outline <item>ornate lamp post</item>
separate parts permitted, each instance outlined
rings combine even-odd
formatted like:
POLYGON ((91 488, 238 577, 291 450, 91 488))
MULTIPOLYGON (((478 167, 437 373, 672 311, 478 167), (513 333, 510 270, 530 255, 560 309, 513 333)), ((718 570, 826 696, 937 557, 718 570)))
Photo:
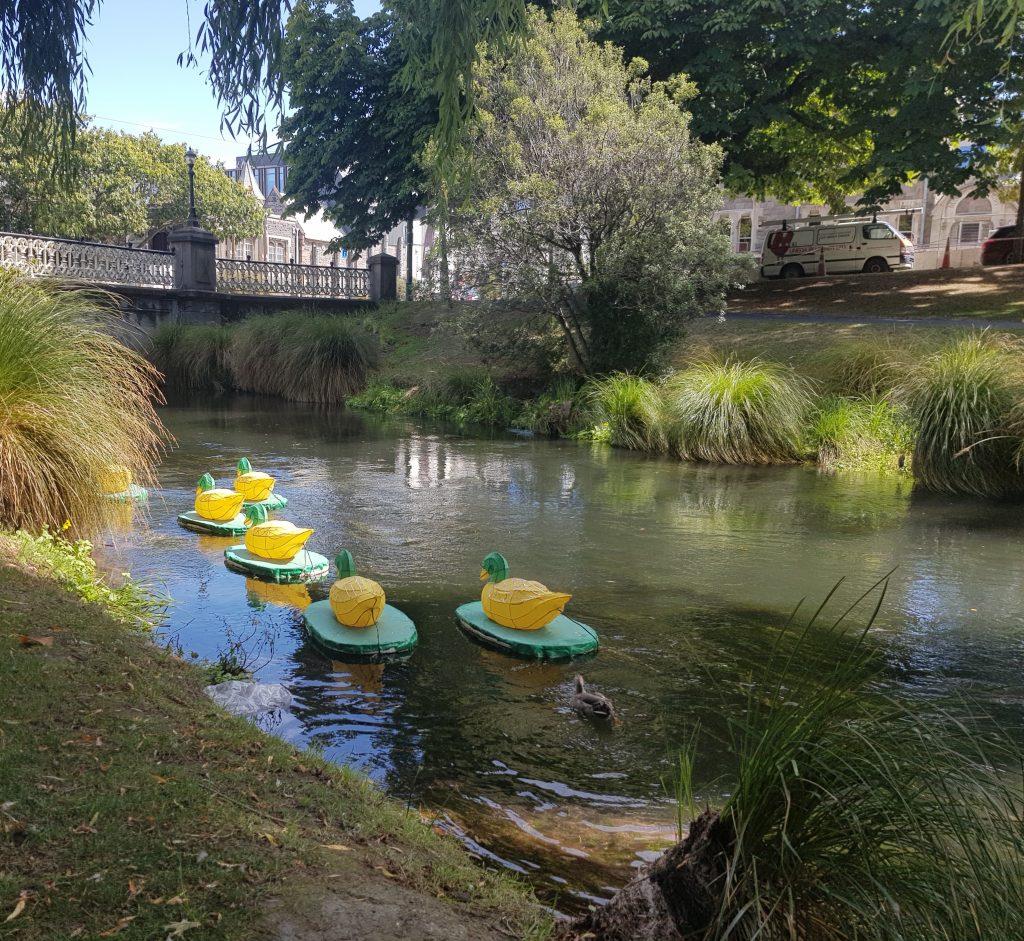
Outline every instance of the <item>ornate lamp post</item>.
POLYGON ((189 227, 197 228, 199 224, 196 212, 195 201, 194 174, 194 166, 197 154, 191 147, 188 147, 185 153, 185 159, 188 169, 189 191, 189 213, 187 223, 189 227))

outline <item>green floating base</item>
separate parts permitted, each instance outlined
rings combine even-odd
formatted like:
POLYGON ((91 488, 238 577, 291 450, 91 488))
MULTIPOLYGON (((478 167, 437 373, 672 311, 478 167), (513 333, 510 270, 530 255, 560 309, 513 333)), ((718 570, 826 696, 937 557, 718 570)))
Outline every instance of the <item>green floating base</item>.
POLYGON ((416 646, 418 638, 415 625, 407 615, 390 605, 385 605, 381 616, 376 625, 366 628, 350 628, 339 623, 335 617, 328 599, 312 603, 306 608, 303 615, 305 627, 316 643, 331 653, 346 658, 378 660, 410 651, 416 646))
POLYGON ((282 509, 288 506, 288 501, 286 497, 272 492, 267 499, 260 501, 245 501, 242 508, 261 506, 269 511, 282 509))
POLYGON ((221 536, 234 536, 243 535, 246 531, 246 523, 244 515, 238 514, 229 522, 218 522, 206 519, 202 517, 194 511, 189 511, 177 516, 178 523, 185 528, 198 533, 221 536))
POLYGON ((489 619, 484 612, 480 602, 471 602, 456 608, 456 618, 461 628, 471 637, 484 645, 515 656, 539 659, 566 659, 596 651, 600 645, 596 632, 591 628, 560 614, 545 627, 534 630, 520 630, 504 627, 489 619))
POLYGON ((231 570, 260 580, 282 584, 315 581, 326 575, 329 569, 329 562, 326 557, 303 549, 291 560, 284 562, 276 562, 261 558, 248 551, 244 545, 235 545, 224 550, 225 566, 231 570))
POLYGON ((132 503, 130 502, 144 503, 148 502, 148 491, 144 488, 135 484, 131 484, 127 490, 115 493, 105 494, 106 498, 114 502, 123 503, 132 503))

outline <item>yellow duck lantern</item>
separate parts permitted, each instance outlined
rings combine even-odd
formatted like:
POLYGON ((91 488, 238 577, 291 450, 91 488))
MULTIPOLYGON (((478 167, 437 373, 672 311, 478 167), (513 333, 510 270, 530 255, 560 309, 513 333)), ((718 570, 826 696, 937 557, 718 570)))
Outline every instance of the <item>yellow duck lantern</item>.
POLYGON ((112 464, 106 466, 100 474, 99 480, 101 491, 106 495, 114 495, 127 492, 132 482, 132 476, 129 468, 120 464, 112 464))
POLYGON ((232 490, 217 488, 214 478, 208 473, 201 476, 197 483, 196 494, 194 506, 196 514, 206 520, 223 523, 231 522, 240 512, 244 499, 244 495, 232 490))
POLYGON ((357 575, 353 558, 349 551, 342 549, 335 558, 338 578, 331 587, 329 597, 330 605, 335 617, 339 623, 347 627, 360 628, 372 627, 378 622, 384 609, 386 600, 385 594, 381 586, 373 580, 357 575))
POLYGON ((234 488, 237 492, 242 493, 246 502, 261 502, 267 500, 270 496, 275 484, 275 479, 266 473, 253 471, 249 459, 242 457, 237 464, 237 475, 234 482, 234 488))
POLYGON ((509 577, 508 563, 500 553, 492 552, 483 560, 480 578, 488 582, 482 590, 481 603, 486 616, 499 625, 519 630, 536 630, 545 626, 561 614, 571 595, 564 593, 553 592, 539 582, 509 577))
MULTIPOLYGON (((254 556, 274 562, 288 562, 296 557, 314 532, 312 528, 302 529, 287 521, 269 521, 266 508, 258 504, 246 508, 245 513, 247 528, 245 535, 245 548, 254 556)), ((240 501, 243 494, 238 494, 240 501)))

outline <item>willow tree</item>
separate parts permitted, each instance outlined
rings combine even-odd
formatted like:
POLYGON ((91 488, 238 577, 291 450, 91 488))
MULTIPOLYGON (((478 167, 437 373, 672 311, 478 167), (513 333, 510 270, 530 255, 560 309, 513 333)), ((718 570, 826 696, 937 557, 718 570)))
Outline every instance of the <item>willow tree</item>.
POLYGON ((593 42, 571 12, 556 12, 550 21, 541 11, 530 13, 525 41, 501 52, 490 52, 479 62, 474 92, 476 107, 465 148, 470 164, 453 224, 462 277, 490 294, 527 299, 550 315, 563 338, 569 359, 584 373, 643 368, 680 332, 686 319, 721 307, 726 288, 740 276, 742 267, 712 217, 722 198, 719 182, 721 150, 693 139, 683 106, 695 90, 683 77, 652 83, 642 61, 624 62, 620 48, 593 42))

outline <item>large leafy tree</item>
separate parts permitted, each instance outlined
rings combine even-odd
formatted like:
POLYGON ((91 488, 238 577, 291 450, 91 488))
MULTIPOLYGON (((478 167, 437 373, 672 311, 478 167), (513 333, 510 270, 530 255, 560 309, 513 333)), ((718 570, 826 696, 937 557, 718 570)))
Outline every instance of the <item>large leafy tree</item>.
MULTIPOLYGON (((14 126, 9 134, 0 134, 0 228, 121 243, 128 239, 143 240, 158 231, 184 223, 188 216, 188 187, 182 159, 182 146, 163 144, 155 134, 131 135, 98 128, 79 129, 64 176, 54 176, 49 155, 24 147, 20 129, 14 126)), ((262 229, 263 207, 244 187, 227 177, 222 168, 200 157, 195 166, 197 203, 202 223, 221 237, 250 237, 262 229)))
POLYGON ((863 189, 872 202, 896 192, 913 174, 926 174, 935 189, 951 192, 971 178, 991 184, 997 171, 991 148, 1000 139, 998 87, 999 56, 993 45, 962 39, 943 47, 956 16, 956 6, 942 0, 865 0, 791 0, 785 4, 748 0, 590 0, 589 7, 607 6, 604 34, 650 61, 655 77, 683 70, 696 82, 700 94, 693 106, 694 130, 705 142, 719 142, 726 150, 726 180, 733 190, 792 199, 820 197, 836 205, 848 193, 863 189), (957 146, 965 140, 976 145, 966 154, 957 146))
POLYGON ((624 63, 619 48, 593 43, 571 13, 558 11, 550 21, 538 10, 530 15, 527 41, 504 54, 490 55, 479 64, 476 92, 478 112, 469 129, 472 163, 453 222, 464 276, 490 293, 528 299, 547 313, 561 332, 569 358, 584 372, 643 368, 680 331, 685 320, 720 305, 726 288, 741 275, 739 264, 711 216, 722 196, 718 185, 721 150, 692 139, 683 104, 693 87, 680 78, 657 84, 647 79, 643 62, 624 63))
POLYGON ((356 250, 370 246, 397 223, 407 219, 429 198, 430 175, 421 158, 437 118, 437 98, 427 89, 405 88, 401 74, 408 61, 395 37, 396 25, 392 14, 383 11, 363 20, 356 16, 351 2, 335 4, 320 0, 299 2, 288 21, 283 65, 292 111, 280 127, 290 169, 288 197, 290 205, 307 213, 323 208, 326 216, 347 232, 341 244, 356 250))

